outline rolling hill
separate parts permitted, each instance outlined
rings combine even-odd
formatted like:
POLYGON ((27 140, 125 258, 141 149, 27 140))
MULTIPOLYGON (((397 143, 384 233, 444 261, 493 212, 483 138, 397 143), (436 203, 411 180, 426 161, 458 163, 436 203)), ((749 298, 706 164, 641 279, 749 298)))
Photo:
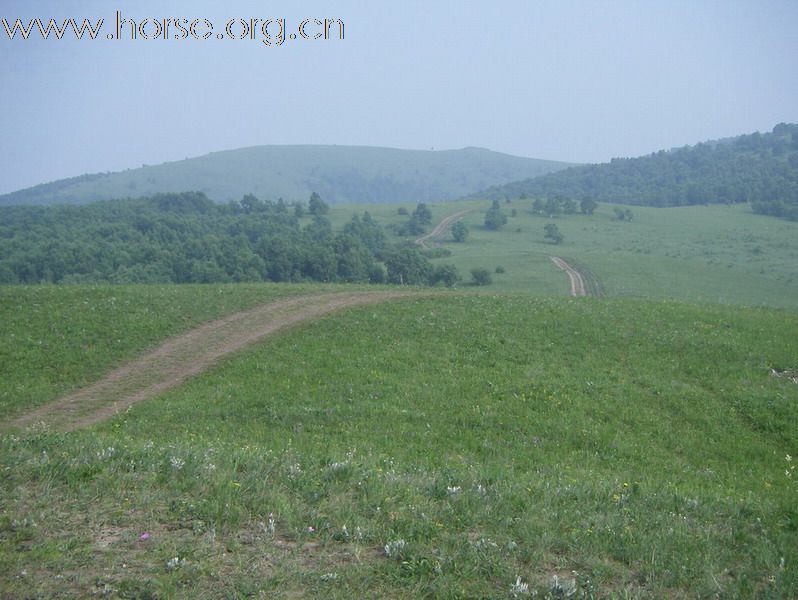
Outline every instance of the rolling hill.
POLYGON ((463 196, 491 186, 540 175, 571 166, 566 163, 513 156, 473 147, 456 150, 426 151, 354 146, 271 145, 216 152, 198 157, 118 172, 90 174, 39 185, 0 196, 0 206, 17 205, 82 204, 98 200, 147 196, 159 193, 199 191, 218 202, 237 200, 249 193, 266 200, 276 200, 281 197, 288 201, 306 200, 315 190, 329 203, 435 202, 463 196))
POLYGON ((751 203, 756 212, 798 220, 798 124, 781 123, 765 134, 755 133, 659 152, 636 158, 617 158, 608 163, 576 166, 543 176, 492 187, 469 197, 478 198, 505 198, 562 196, 578 200, 588 197, 598 201, 651 206, 672 206, 723 203, 751 203))
POLYGON ((300 305, 319 308, 336 297, 361 298, 368 293, 355 286, 228 285, 224 286, 0 286, 0 457, 0 598, 110 598, 498 598, 795 598, 798 591, 798 510, 795 503, 798 388, 794 382, 798 319, 795 311, 611 298, 542 298, 523 295, 413 292, 295 322, 155 395, 149 364, 171 374, 174 366, 204 362, 208 339, 231 349, 230 326, 258 315, 288 322, 300 305), (151 392, 125 409, 115 405, 131 383, 151 392), (45 422, 19 427, 38 413, 48 415, 45 422))

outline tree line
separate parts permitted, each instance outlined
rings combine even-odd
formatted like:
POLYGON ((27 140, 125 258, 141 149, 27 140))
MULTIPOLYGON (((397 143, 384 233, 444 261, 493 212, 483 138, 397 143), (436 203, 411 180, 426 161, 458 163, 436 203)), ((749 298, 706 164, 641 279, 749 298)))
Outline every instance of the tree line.
POLYGON ((383 229, 368 212, 354 215, 341 231, 334 231, 326 216, 329 206, 314 192, 308 204, 264 201, 249 194, 236 203, 216 204, 199 192, 161 194, 146 198, 104 201, 78 206, 61 205, 0 207, 0 283, 155 283, 294 282, 298 281, 454 285, 461 278, 452 265, 434 266, 415 246, 388 243, 383 229))
POLYGON ((537 197, 544 198, 559 197, 578 202, 586 200, 661 207, 715 203, 749 203, 754 212, 798 220, 798 124, 781 123, 765 134, 756 133, 667 151, 660 151, 647 156, 625 159, 615 158, 610 163, 579 166, 538 177, 491 188, 477 196, 491 199, 537 197))

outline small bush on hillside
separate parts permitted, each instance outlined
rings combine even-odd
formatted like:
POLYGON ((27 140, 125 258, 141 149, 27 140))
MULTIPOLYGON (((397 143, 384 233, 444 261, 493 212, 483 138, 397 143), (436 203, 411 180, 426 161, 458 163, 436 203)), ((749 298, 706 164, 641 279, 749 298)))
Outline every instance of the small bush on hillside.
POLYGON ((487 269, 481 268, 475 268, 471 270, 472 280, 475 285, 482 286, 490 285, 492 282, 492 278, 490 273, 487 269))

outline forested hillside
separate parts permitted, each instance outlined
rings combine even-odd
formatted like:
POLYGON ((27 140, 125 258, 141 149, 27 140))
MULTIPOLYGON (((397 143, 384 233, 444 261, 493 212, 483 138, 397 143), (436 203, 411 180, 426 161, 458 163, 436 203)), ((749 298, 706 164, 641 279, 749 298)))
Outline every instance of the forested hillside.
POLYGON ((417 248, 387 244, 383 230, 367 212, 353 216, 340 233, 335 233, 325 215, 329 206, 315 193, 308 204, 262 201, 248 194, 239 202, 216 204, 200 193, 161 194, 150 198, 100 202, 82 206, 20 207, 0 207, 0 283, 161 283, 271 281, 357 282, 453 285, 458 277, 453 267, 445 265, 434 268, 417 248))
POLYGON ((656 153, 639 158, 613 159, 610 163, 571 167, 562 171, 501 186, 495 186, 473 197, 503 198, 563 196, 577 200, 588 198, 599 201, 656 206, 673 206, 715 203, 750 203, 755 212, 798 220, 798 124, 778 124, 771 133, 757 133, 656 153))
POLYGON ((216 202, 237 200, 249 193, 265 200, 301 201, 316 191, 330 203, 436 202, 456 198, 485 188, 566 168, 570 164, 508 155, 479 148, 438 151, 425 151, 353 146, 272 145, 217 152, 194 158, 111 173, 92 174, 51 182, 0 196, 0 205, 82 204, 99 200, 144 197, 160 193, 201 192, 216 202))

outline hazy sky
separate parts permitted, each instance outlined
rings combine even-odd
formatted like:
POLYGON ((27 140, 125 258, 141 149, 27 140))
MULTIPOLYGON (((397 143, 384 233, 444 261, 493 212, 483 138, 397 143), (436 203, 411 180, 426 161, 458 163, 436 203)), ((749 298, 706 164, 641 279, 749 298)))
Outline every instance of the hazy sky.
MULTIPOLYGON (((447 2, 435 0, 361 0, 291 1, 0 0, 0 17, 9 22, 37 18, 106 20, 97 40, 32 36, 10 40, 0 24, 0 128, 0 193, 83 173, 120 170, 245 146, 265 144, 334 144, 446 149, 475 145, 522 156, 581 162, 601 162, 617 156, 634 156, 703 140, 771 129, 778 122, 798 122, 798 1, 626 1, 622 2, 505 0, 447 2), (296 32, 302 19, 311 19, 305 33, 317 32, 313 19, 340 19, 345 25, 345 40, 288 40, 280 46, 265 46, 259 24, 254 40, 215 39, 230 19, 286 19, 286 33, 296 32), (210 39, 106 39, 116 31, 116 12, 132 20, 200 19, 195 33, 206 34, 205 18, 215 27, 210 39)), ((158 29, 150 22, 143 32, 153 38, 158 29)), ((244 29, 237 21, 232 33, 239 35, 244 29)), ((276 38, 278 28, 272 23, 267 30, 276 38)))

